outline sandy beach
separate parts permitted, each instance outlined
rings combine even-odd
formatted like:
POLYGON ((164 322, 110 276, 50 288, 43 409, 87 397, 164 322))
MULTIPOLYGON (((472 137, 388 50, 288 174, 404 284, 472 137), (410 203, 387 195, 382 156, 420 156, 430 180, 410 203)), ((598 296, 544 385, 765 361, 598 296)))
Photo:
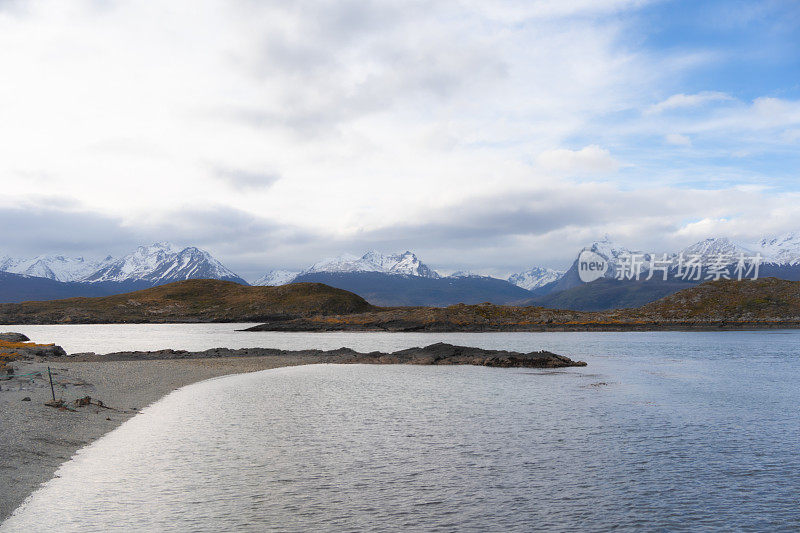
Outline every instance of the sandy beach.
POLYGON ((169 360, 75 362, 67 359, 50 362, 19 361, 15 363, 17 376, 41 371, 43 376, 29 376, 0 381, 0 491, 0 521, 6 518, 42 483, 50 479, 61 463, 67 460, 79 449, 117 427, 142 409, 175 389, 203 380, 224 375, 257 371, 280 367, 323 362, 322 356, 275 356, 169 360), (52 399, 47 373, 48 365, 54 373, 56 399, 63 398, 73 410, 62 410, 44 405, 52 399), (75 407, 73 401, 87 396, 99 400, 108 408, 91 405, 75 407))

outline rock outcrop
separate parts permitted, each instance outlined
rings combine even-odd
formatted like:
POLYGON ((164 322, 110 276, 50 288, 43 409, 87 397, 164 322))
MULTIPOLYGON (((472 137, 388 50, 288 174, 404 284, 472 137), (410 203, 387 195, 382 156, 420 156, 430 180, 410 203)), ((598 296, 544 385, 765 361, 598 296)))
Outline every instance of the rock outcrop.
POLYGON ((6 332, 4 333, 0 333, 0 341, 13 342, 26 342, 31 340, 25 335, 20 333, 12 332, 6 332))
POLYGON ((402 364, 425 365, 471 365, 497 367, 555 368, 578 366, 586 366, 585 362, 573 360, 567 357, 546 351, 525 353, 501 350, 493 350, 439 343, 427 346, 411 348, 391 353, 379 352, 361 353, 348 348, 324 351, 320 350, 304 350, 294 351, 263 348, 236 349, 218 348, 197 352, 181 350, 171 350, 119 352, 102 355, 91 353, 74 354, 71 359, 81 361, 191 359, 236 357, 295 356, 300 357, 309 356, 330 358, 325 362, 344 364, 402 364))

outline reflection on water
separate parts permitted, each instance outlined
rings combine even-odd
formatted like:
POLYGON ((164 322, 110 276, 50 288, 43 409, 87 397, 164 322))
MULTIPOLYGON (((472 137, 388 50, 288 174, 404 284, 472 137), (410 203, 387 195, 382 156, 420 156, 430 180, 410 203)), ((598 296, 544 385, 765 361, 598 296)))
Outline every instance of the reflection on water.
MULTIPOLYGON (((289 368, 215 379, 177 391, 81 452, 0 528, 11 531, 149 530, 153 531, 374 530, 517 530, 700 529, 797 530, 800 526, 797 496, 800 491, 800 445, 797 438, 800 371, 796 333, 659 333, 655 334, 490 334, 466 336, 429 335, 349 334, 332 339, 333 346, 399 347, 450 338, 466 344, 550 349, 571 355, 588 354, 589 367, 556 371, 454 367, 323 365, 289 368)), ((257 346, 282 336, 259 336, 257 346)), ((318 334, 299 341, 319 345, 318 334)))

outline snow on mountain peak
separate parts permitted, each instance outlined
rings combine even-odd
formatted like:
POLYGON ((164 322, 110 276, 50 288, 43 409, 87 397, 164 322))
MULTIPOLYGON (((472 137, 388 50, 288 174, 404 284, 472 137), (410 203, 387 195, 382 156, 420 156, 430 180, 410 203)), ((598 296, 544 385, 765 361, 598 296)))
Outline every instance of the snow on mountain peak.
POLYGON ((266 273, 260 278, 251 283, 256 286, 279 286, 291 283, 300 273, 299 271, 279 270, 271 270, 266 273))
POLYGON ((360 258, 351 254, 344 254, 340 256, 325 258, 315 263, 301 273, 305 274, 323 272, 346 272, 363 271, 367 270, 371 271, 375 270, 374 265, 369 262, 362 263, 360 258))
POLYGON ((86 260, 82 257, 68 257, 61 255, 42 255, 29 259, 15 259, 6 256, 0 260, 0 271, 35 277, 40 277, 63 282, 79 281, 98 269, 102 263, 94 260, 86 260))
POLYGON ((698 242, 682 250, 684 257, 695 256, 699 256, 705 260, 712 260, 720 256, 737 256, 742 253, 748 255, 753 253, 751 250, 724 237, 719 238, 708 238, 698 242))
POLYGON ((600 240, 596 241, 584 249, 595 252, 603 256, 610 261, 616 260, 620 255, 624 255, 632 253, 628 248, 619 245, 611 240, 607 233, 600 240))
POLYGON ((764 258, 766 262, 789 265, 796 265, 800 264, 800 233, 796 232, 789 232, 780 235, 762 238, 755 246, 764 258))
POLYGON ((356 272, 377 272, 389 274, 437 278, 438 274, 432 270, 419 260, 416 255, 409 251, 393 254, 386 254, 373 250, 359 257, 349 254, 321 260, 302 272, 304 274, 327 272, 349 273, 356 272))
POLYGON ((384 265, 391 264, 389 273, 430 278, 439 278, 438 274, 420 261, 416 255, 409 251, 407 251, 401 254, 397 254, 388 256, 384 256, 384 265))
POLYGON ((490 277, 467 270, 460 270, 452 273, 445 277, 452 278, 485 278, 490 277))
POLYGON ((564 275, 565 271, 552 269, 543 267, 532 267, 532 269, 509 276, 508 282, 527 290, 533 290, 558 280, 564 275))
POLYGON ((181 249, 167 242, 162 242, 147 246, 139 246, 134 252, 123 257, 106 262, 102 267, 84 280, 89 282, 110 281, 123 281, 142 280, 157 283, 163 283, 188 279, 218 279, 241 280, 238 276, 205 251, 195 247, 188 247, 181 249))

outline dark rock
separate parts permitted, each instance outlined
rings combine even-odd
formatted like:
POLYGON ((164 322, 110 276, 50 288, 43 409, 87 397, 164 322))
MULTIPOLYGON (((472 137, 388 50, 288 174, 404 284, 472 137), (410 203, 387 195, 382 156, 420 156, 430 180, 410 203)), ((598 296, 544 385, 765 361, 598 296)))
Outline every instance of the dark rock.
POLYGON ((575 361, 560 355, 544 351, 527 353, 513 352, 502 350, 492 350, 470 347, 457 346, 444 343, 438 343, 422 348, 413 348, 396 352, 390 355, 388 362, 428 365, 432 364, 445 365, 453 364, 458 365, 466 364, 495 367, 555 368, 574 366, 586 366, 585 362, 575 361))
POLYGON ((30 402, 31 400, 31 398, 29 397, 25 397, 20 401, 26 402, 30 402))
POLYGON ((20 333, 14 332, 6 332, 4 333, 0 333, 0 341, 13 342, 26 342, 30 340, 26 335, 20 333))
POLYGON ((235 349, 216 348, 200 352, 190 352, 183 350, 162 350, 146 352, 119 352, 103 355, 88 356, 80 360, 145 360, 168 359, 195 359, 208 358, 284 356, 303 357, 307 356, 324 357, 326 362, 337 363, 440 365, 472 365, 498 367, 557 368, 575 366, 586 366, 586 362, 574 361, 567 357, 545 351, 525 353, 458 346, 445 343, 437 343, 421 348, 417 347, 390 353, 376 352, 362 353, 346 348, 325 351, 319 350, 304 350, 294 351, 265 348, 235 349))
POLYGON ((63 357, 67 355, 65 351, 62 347, 52 344, 46 345, 34 345, 16 348, 13 350, 24 357, 41 357, 46 358, 59 357, 63 357))

